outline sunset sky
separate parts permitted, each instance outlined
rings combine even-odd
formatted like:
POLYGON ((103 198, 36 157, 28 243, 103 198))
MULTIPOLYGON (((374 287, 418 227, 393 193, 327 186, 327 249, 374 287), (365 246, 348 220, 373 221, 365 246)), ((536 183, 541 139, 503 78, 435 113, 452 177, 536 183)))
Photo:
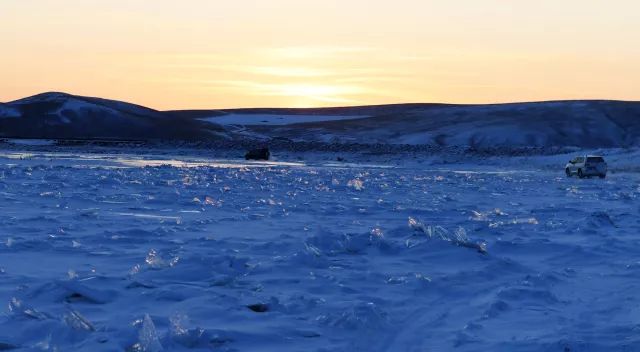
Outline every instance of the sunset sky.
POLYGON ((359 0, 0 0, 0 101, 4 102, 46 91, 57 91, 129 101, 159 109, 254 107, 309 107, 414 102, 446 102, 473 103, 592 98, 640 100, 640 1, 630 0, 397 0, 391 1, 359 0))

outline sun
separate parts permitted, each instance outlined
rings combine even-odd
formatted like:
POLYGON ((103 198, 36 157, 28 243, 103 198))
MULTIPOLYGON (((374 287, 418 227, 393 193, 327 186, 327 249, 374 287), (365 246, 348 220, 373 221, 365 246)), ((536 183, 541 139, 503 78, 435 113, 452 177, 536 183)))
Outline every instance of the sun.
POLYGON ((288 97, 292 98, 292 102, 297 106, 310 104, 314 106, 318 105, 345 104, 352 104, 356 102, 353 98, 353 95, 358 94, 359 90, 357 87, 322 84, 281 84, 273 86, 273 95, 288 97))

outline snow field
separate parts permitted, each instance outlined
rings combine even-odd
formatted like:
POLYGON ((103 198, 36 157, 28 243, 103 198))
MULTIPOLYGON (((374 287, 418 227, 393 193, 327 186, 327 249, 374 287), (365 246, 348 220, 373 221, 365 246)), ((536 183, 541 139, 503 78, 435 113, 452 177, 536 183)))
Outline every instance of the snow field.
POLYGON ((381 168, 374 165, 315 165, 302 162, 261 165, 230 160, 226 164, 150 163, 61 155, 3 158, 0 172, 0 302, 5 302, 6 314, 0 316, 0 347, 19 350, 203 351, 214 350, 422 351, 427 350, 591 351, 639 349, 638 324, 639 255, 638 174, 617 172, 605 180, 565 178, 561 171, 511 170, 500 172, 478 165, 473 170, 412 167, 381 168))

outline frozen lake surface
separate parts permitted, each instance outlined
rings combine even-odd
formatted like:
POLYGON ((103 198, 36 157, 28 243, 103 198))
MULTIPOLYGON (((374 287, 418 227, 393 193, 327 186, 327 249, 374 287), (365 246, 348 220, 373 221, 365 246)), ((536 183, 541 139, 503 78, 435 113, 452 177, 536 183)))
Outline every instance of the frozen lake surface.
POLYGON ((565 178, 559 171, 490 167, 477 165, 438 167, 295 162, 249 163, 237 160, 146 158, 130 155, 13 152, 0 154, 0 300, 7 309, 0 317, 0 349, 63 351, 209 351, 599 351, 640 350, 640 259, 639 174, 614 173, 605 180, 565 178))

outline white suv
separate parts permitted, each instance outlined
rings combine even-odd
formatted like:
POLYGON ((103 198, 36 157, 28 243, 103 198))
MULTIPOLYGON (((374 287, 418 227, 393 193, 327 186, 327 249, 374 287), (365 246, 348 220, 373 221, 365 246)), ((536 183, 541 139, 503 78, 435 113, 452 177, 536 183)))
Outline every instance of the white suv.
POLYGON ((575 158, 565 165, 565 170, 567 177, 571 177, 572 175, 576 175, 581 178, 592 176, 597 176, 601 178, 605 178, 607 171, 607 165, 602 156, 598 156, 588 155, 586 156, 579 156, 575 158))

